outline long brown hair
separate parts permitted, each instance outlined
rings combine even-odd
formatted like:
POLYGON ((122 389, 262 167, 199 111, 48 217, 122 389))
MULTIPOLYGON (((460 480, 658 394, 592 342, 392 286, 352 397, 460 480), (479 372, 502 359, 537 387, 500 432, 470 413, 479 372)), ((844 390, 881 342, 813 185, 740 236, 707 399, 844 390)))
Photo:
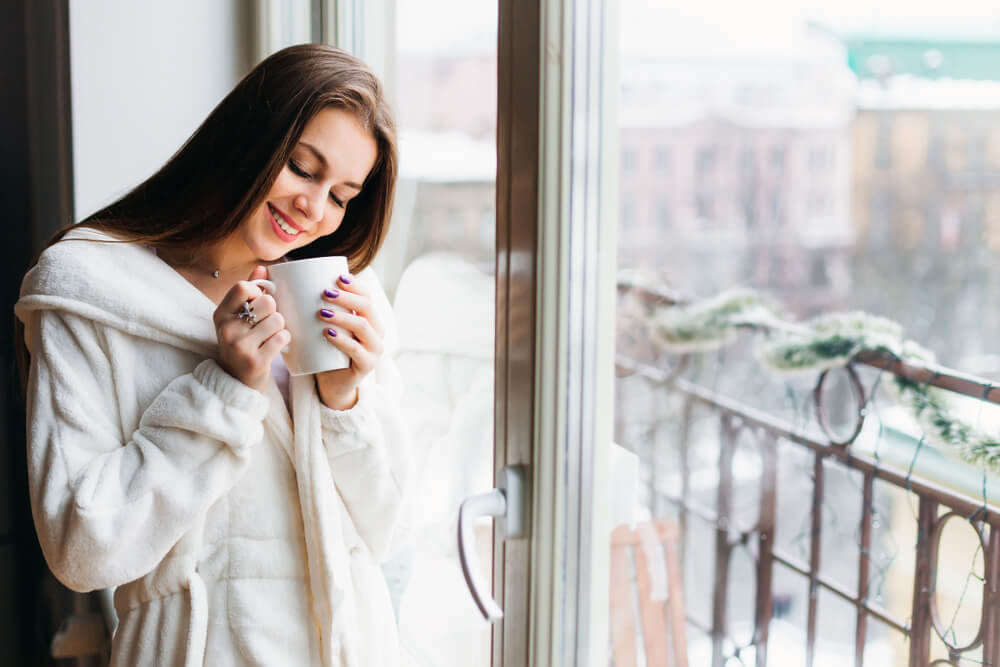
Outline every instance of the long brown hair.
MULTIPOLYGON (((379 80, 362 61, 340 49, 328 45, 302 44, 280 50, 259 63, 216 107, 197 130, 161 169, 116 201, 86 218, 77 225, 103 230, 124 241, 137 242, 159 248, 191 248, 227 237, 263 200, 282 168, 286 165, 309 119, 328 106, 353 112, 376 141, 377 159, 359 194, 350 201, 341 224, 335 232, 291 253, 294 258, 347 255, 351 270, 357 272, 371 264, 388 231, 398 167, 395 124, 379 80)), ((15 317, 15 342, 22 392, 26 389, 29 360, 22 323, 15 317)), ((66 227, 47 244, 58 242, 72 227, 66 227)))
POLYGON ((395 125, 379 80, 362 61, 340 49, 328 45, 302 44, 280 50, 259 63, 219 104, 175 155, 156 173, 115 202, 84 219, 80 225, 99 229, 126 240, 164 248, 189 248, 219 240, 231 234, 261 202, 288 160, 308 121, 320 110, 331 106, 352 112, 376 140, 377 159, 360 192, 349 204, 342 223, 335 232, 291 253, 294 259, 335 254, 348 256, 352 272, 360 271, 372 262, 388 231, 398 166, 395 125))

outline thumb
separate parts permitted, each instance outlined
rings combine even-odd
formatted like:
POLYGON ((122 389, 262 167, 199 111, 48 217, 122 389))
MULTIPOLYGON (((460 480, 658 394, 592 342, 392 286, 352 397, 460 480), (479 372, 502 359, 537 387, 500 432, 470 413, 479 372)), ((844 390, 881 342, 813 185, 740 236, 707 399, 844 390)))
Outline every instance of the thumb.
POLYGON ((249 277, 248 280, 264 279, 268 278, 268 271, 266 267, 261 265, 259 265, 254 268, 249 277))

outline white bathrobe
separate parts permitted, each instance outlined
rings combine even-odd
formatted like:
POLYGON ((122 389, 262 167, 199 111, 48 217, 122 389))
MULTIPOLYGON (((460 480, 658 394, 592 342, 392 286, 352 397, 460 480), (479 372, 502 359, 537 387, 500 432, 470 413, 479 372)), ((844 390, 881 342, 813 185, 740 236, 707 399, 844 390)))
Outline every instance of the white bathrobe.
MULTIPOLYGON (((217 366, 212 302, 147 248, 136 244, 108 243, 109 236, 80 228, 46 251, 25 278, 15 313, 24 322, 30 354, 28 464, 33 514, 42 549, 52 571, 68 587, 79 592, 116 586, 115 604, 120 621, 113 642, 113 665, 339 665, 373 667, 399 664, 395 620, 378 562, 387 554, 398 530, 410 455, 398 408, 398 377, 391 361, 392 333, 377 370, 362 383, 358 405, 347 411, 331 411, 319 403, 311 376, 291 378, 291 417, 273 380, 263 394, 241 383, 217 366)), ((373 273, 365 270, 358 278, 374 288, 384 321, 391 321, 391 311, 373 273)))

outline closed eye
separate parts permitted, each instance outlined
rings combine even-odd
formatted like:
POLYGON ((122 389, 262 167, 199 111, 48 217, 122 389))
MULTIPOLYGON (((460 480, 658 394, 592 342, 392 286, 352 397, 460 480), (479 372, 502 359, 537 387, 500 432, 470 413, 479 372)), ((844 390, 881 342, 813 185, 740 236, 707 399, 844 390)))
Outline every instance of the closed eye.
POLYGON ((300 177, 310 180, 313 178, 313 175, 307 172, 297 163, 293 160, 289 160, 288 165, 291 171, 300 177))
MULTIPOLYGON (((307 180, 313 180, 316 176, 309 173, 298 164, 294 159, 290 159, 288 163, 289 169, 298 176, 307 180)), ((339 207, 343 209, 346 205, 344 201, 340 199, 331 191, 330 194, 330 199, 339 207)))

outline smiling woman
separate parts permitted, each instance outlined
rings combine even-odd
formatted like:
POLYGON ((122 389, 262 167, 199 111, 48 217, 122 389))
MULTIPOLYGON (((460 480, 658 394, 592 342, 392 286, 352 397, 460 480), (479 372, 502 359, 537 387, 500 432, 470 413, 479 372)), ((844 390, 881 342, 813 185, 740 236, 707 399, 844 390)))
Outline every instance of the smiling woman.
POLYGON ((361 61, 331 46, 301 45, 275 53, 246 76, 166 165, 124 197, 58 235, 24 279, 17 308, 28 365, 29 479, 32 511, 45 558, 53 573, 73 591, 113 588, 119 621, 112 648, 112 665, 290 664, 399 665, 393 613, 378 562, 390 553, 399 534, 411 456, 399 414, 391 310, 370 265, 386 234, 396 177, 395 128, 379 82, 361 61), (279 353, 291 337, 274 299, 257 285, 275 262, 330 255, 346 256, 350 269, 316 290, 316 345, 334 345, 351 360, 347 368, 291 377, 279 353))
POLYGON ((377 160, 377 148, 374 138, 353 113, 340 108, 333 107, 320 110, 307 124, 285 167, 279 172, 264 199, 250 215, 237 234, 227 239, 230 263, 242 262, 242 268, 252 268, 257 262, 278 260, 294 249, 300 248, 337 231, 343 221, 348 203, 362 191, 362 185, 377 160))

